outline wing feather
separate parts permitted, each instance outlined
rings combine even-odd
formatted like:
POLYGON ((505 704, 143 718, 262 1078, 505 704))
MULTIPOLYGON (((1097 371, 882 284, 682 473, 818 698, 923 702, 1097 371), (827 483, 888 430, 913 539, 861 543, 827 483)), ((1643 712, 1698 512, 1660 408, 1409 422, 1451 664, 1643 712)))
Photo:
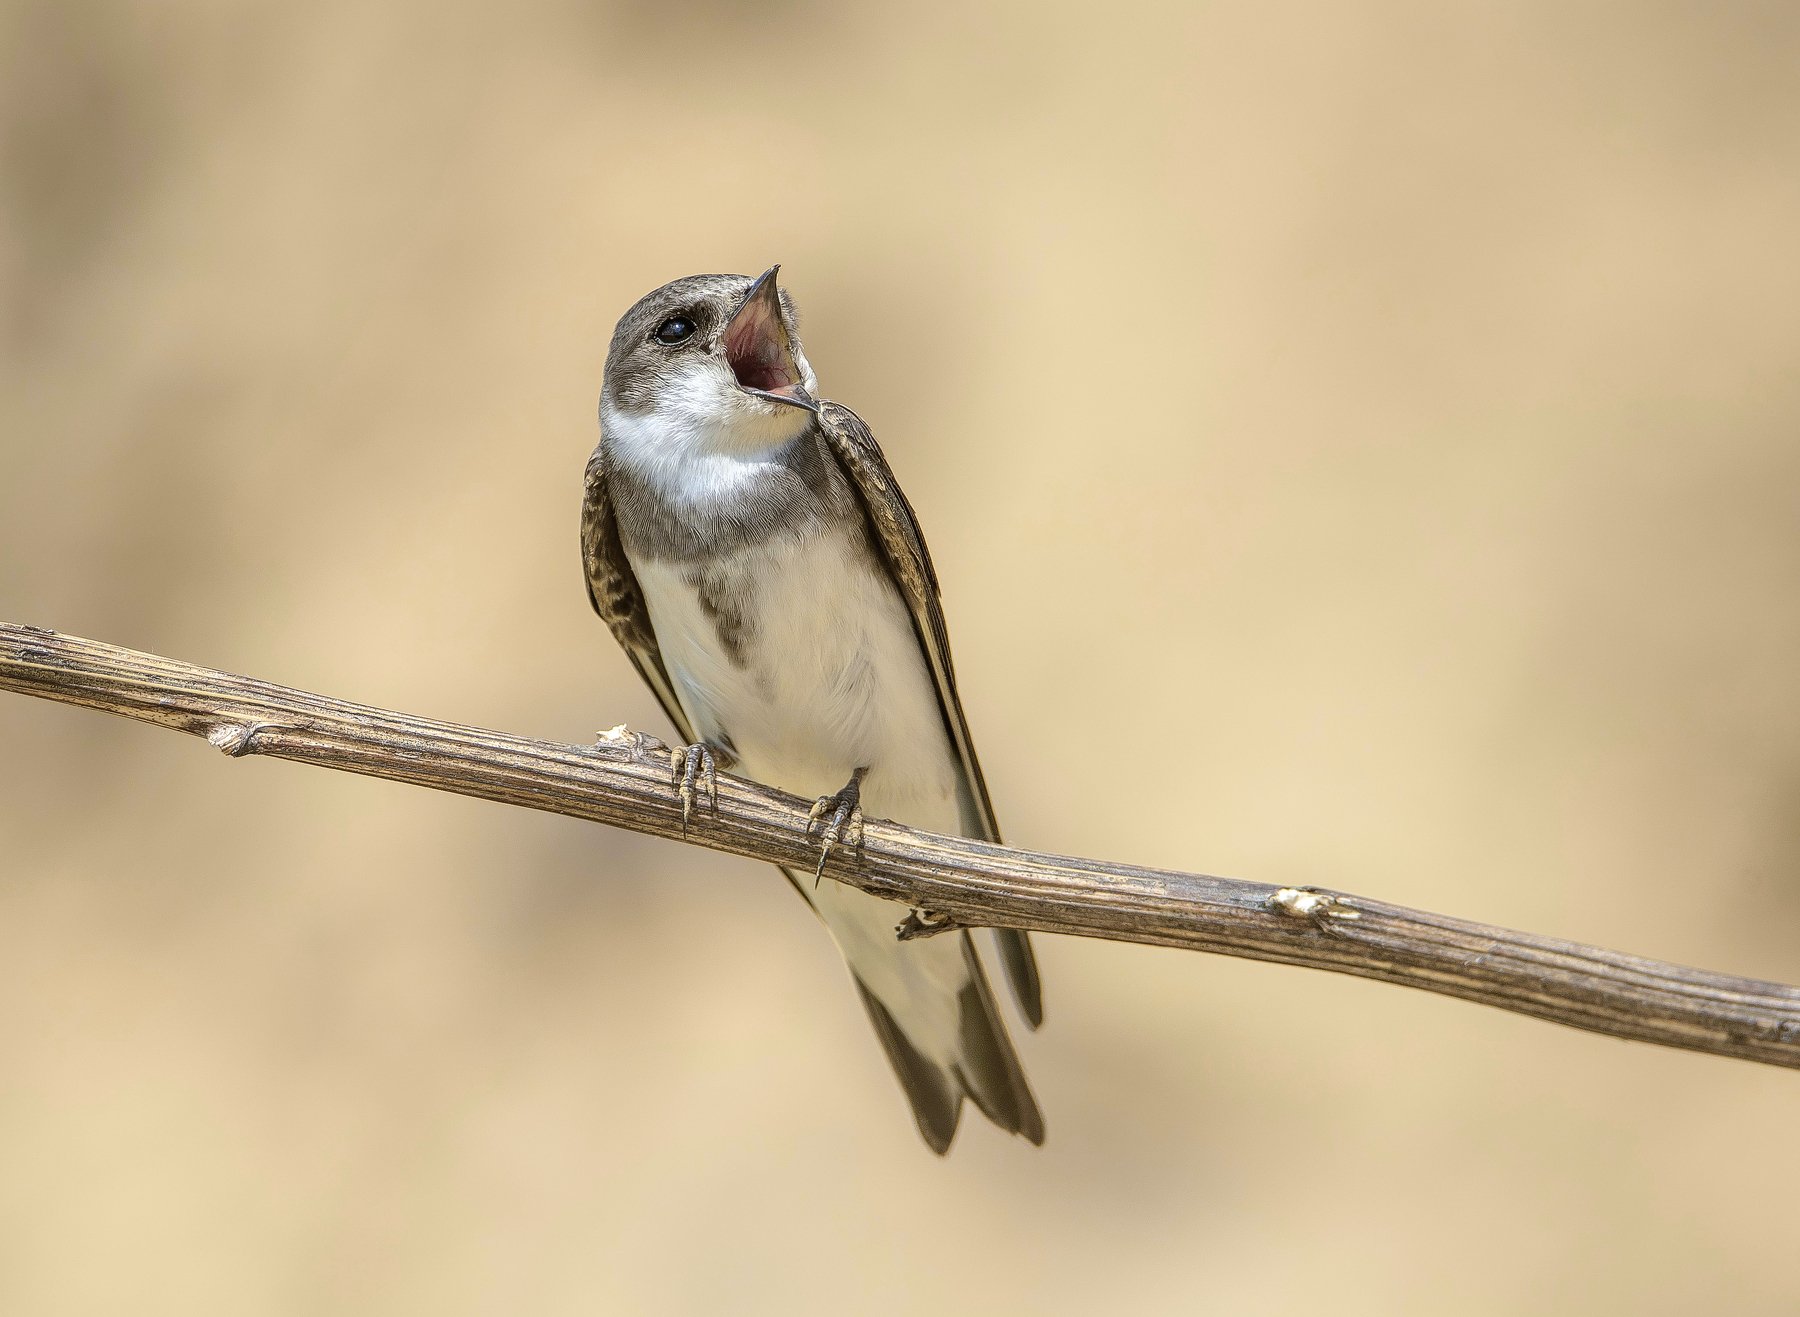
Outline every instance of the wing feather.
POLYGON ((685 744, 695 743, 694 729, 682 708, 661 655, 643 593, 624 551, 607 482, 605 444, 599 446, 587 465, 581 535, 586 582, 590 601, 673 722, 685 744))
MULTIPOLYGON (((868 426, 843 405, 826 401, 821 407, 821 429, 834 456, 854 487, 878 545, 900 587, 933 676, 944 725, 960 762, 959 786, 964 827, 969 836, 1000 843, 999 829, 956 684, 939 585, 917 518, 868 426)), ((1042 1021, 1041 987, 1034 956, 1025 932, 994 929, 1005 974, 1025 1017, 1035 1029, 1042 1021)))

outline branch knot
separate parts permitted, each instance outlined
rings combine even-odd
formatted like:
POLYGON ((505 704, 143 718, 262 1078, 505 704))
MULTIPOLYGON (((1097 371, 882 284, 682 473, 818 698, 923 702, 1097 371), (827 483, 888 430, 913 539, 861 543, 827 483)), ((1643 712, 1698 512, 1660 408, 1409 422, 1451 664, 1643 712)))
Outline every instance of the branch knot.
POLYGON ((258 747, 254 743, 258 734, 275 729, 276 724, 258 721, 250 721, 245 723, 227 722, 214 725, 207 735, 208 742, 231 758, 255 752, 258 747))

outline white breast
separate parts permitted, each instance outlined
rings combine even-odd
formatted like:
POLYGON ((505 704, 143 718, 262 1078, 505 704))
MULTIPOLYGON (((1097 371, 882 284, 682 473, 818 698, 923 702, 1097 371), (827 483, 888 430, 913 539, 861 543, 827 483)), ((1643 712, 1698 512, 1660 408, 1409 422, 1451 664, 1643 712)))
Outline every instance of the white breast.
POLYGON ((940 831, 959 831, 955 764, 930 675, 900 593, 884 571, 878 571, 848 529, 820 528, 807 537, 779 536, 706 564, 715 597, 721 580, 729 584, 731 609, 742 619, 735 648, 720 640, 716 596, 710 612, 701 599, 699 572, 691 566, 651 560, 635 563, 664 660, 681 701, 700 735, 731 740, 745 775, 803 796, 827 795, 845 784, 857 767, 869 768, 862 799, 866 813, 940 831))
MULTIPOLYGON (((730 742, 739 756, 738 773, 804 797, 821 797, 844 786, 857 768, 867 768, 861 797, 865 814, 939 832, 962 832, 957 790, 960 768, 942 721, 934 684, 899 590, 849 528, 815 524, 805 531, 779 535, 697 565, 637 557, 633 562, 666 668, 697 736, 730 742), (721 601, 734 641, 720 639, 721 601)), ((960 1003, 970 975, 962 938, 948 937, 901 944, 894 939, 902 908, 829 880, 806 891, 860 980, 894 1015, 916 1047, 946 1069, 956 1063, 962 1045, 960 1003)), ((616 419, 606 433, 624 437, 614 455, 651 484, 673 509, 701 520, 735 501, 758 477, 759 458, 699 443, 659 418, 630 424, 616 419)))
MULTIPOLYGON (((701 599, 694 568, 651 560, 635 564, 665 664, 698 735, 729 738, 739 754, 739 773, 806 798, 827 795, 844 786, 858 767, 870 769, 861 789, 865 814, 940 832, 962 831, 955 787, 959 768, 942 722, 934 685, 898 590, 845 531, 824 529, 808 538, 780 537, 706 565, 710 575, 742 582, 743 630, 735 661, 701 599)), ((961 1047, 960 998, 970 975, 959 938, 899 944, 894 937, 904 909, 829 880, 806 891, 860 980, 904 1025, 915 1046, 943 1066, 954 1064, 961 1047)))

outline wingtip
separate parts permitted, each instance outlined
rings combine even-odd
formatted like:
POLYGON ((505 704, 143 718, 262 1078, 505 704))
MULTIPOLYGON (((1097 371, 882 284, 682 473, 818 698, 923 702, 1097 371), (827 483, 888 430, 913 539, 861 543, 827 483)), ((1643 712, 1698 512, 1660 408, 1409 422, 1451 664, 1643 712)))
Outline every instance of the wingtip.
POLYGON ((1004 975, 1021 1016, 1032 1031, 1041 1027, 1044 1018, 1041 979, 1034 952, 1027 934, 1019 930, 995 929, 993 934, 1004 975))

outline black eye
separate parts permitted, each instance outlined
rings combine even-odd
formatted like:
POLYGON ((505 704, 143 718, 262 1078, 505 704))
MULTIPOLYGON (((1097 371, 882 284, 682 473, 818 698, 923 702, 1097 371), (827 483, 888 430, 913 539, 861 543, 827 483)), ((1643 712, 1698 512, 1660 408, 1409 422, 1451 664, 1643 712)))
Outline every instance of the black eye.
POLYGON ((689 338, 697 330, 694 322, 685 315, 676 315, 667 319, 656 329, 654 336, 657 341, 666 345, 675 345, 689 338))

